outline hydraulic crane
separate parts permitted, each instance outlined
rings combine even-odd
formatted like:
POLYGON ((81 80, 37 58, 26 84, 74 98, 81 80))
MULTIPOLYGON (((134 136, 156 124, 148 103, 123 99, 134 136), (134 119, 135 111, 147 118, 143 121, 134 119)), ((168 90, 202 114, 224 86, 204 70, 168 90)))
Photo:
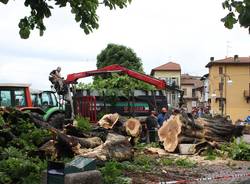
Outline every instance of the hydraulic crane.
POLYGON ((63 91, 57 91, 58 93, 63 94, 64 98, 67 102, 66 107, 67 107, 66 112, 69 107, 71 111, 71 115, 70 119, 73 119, 75 115, 74 112, 73 98, 72 97, 71 92, 73 93, 73 97, 75 92, 74 88, 74 84, 77 84, 77 80, 81 78, 82 78, 104 74, 113 73, 120 73, 125 74, 131 77, 155 86, 157 89, 161 90, 165 90, 176 91, 180 93, 179 106, 180 108, 183 104, 183 98, 184 92, 180 89, 179 88, 170 86, 166 84, 165 80, 158 79, 148 75, 131 70, 116 64, 108 66, 95 70, 87 71, 83 72, 68 74, 66 80, 64 80, 64 84, 65 86, 63 91))

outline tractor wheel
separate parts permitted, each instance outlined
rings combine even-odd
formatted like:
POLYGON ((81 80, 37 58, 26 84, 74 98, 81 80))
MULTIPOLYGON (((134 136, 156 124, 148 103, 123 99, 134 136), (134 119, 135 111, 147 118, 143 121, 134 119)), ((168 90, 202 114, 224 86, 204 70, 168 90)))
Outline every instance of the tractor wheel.
POLYGON ((65 124, 65 115, 62 113, 57 113, 55 114, 54 114, 50 117, 48 123, 49 121, 49 124, 55 128, 60 129, 62 129, 64 124, 65 124))

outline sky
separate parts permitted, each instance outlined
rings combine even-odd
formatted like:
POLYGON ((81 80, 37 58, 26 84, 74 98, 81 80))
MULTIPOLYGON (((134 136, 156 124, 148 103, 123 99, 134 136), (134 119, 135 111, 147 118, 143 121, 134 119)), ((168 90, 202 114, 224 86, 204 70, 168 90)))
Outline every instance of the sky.
MULTIPOLYGON (((215 60, 235 55, 244 56, 250 56, 250 36, 247 30, 238 26, 231 30, 226 29, 220 19, 225 16, 227 12, 221 6, 222 0, 197 0, 181 1, 159 0, 135 0, 126 8, 111 11, 107 8, 101 6, 98 10, 100 28, 87 36, 75 21, 73 16, 70 12, 70 8, 53 8, 51 17, 45 21, 47 29, 42 37, 40 37, 38 31, 33 31, 29 39, 23 40, 19 37, 19 33, 18 25, 19 19, 29 14, 29 9, 23 6, 23 1, 17 1, 11 1, 6 5, 0 4, 0 82, 11 82, 28 83, 32 84, 32 88, 41 89, 49 89, 50 83, 48 80, 48 74, 59 65, 62 69, 62 75, 65 77, 70 73, 92 70, 96 68, 96 56, 110 43, 120 44, 131 48, 136 52, 137 56, 141 58, 145 72, 149 74, 152 69, 170 61, 179 63, 182 69, 182 73, 188 73, 192 75, 203 75, 209 71, 204 67, 209 61, 209 57, 215 57, 215 60)), ((81 81, 87 83, 92 81, 89 78, 81 81)))

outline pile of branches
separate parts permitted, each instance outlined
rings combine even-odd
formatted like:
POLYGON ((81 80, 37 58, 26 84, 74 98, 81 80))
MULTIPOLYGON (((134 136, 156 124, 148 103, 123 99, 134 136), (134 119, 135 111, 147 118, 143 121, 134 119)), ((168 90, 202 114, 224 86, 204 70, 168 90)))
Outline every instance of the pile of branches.
POLYGON ((206 145, 209 145, 213 147, 219 146, 221 143, 230 142, 234 137, 238 137, 242 135, 243 127, 234 125, 231 120, 220 116, 214 117, 210 119, 206 119, 202 118, 194 119, 192 115, 182 112, 172 117, 163 123, 163 125, 158 132, 160 140, 163 141, 164 149, 169 152, 174 152, 177 148, 179 144, 195 144, 199 145, 199 148, 206 145))

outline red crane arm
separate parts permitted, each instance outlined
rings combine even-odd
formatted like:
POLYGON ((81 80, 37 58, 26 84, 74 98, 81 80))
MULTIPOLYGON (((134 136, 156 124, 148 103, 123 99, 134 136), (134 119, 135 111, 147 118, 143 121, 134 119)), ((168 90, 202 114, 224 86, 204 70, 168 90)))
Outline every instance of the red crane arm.
POLYGON ((116 73, 120 72, 126 74, 131 77, 142 81, 155 86, 158 89, 166 89, 167 87, 166 82, 163 80, 158 79, 147 75, 145 74, 139 73, 116 64, 108 66, 95 70, 77 73, 75 73, 67 75, 67 79, 64 81, 69 84, 71 83, 75 83, 78 79, 105 73, 111 73, 116 72, 116 73))

